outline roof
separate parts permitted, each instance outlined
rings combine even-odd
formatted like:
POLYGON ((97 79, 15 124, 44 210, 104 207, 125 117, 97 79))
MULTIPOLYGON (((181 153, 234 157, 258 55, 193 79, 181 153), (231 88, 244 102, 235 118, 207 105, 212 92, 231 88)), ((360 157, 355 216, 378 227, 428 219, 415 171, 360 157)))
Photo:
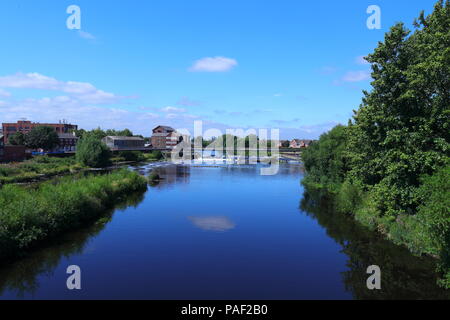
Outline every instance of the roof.
POLYGON ((295 141, 297 143, 303 143, 301 142, 306 143, 310 143, 314 141, 312 140, 298 139, 294 139, 291 141, 295 141))
POLYGON ((108 136, 104 138, 108 138, 114 140, 128 140, 139 141, 143 141, 144 139, 140 137, 136 137, 120 136, 108 136))
POLYGON ((159 128, 161 128, 168 131, 175 131, 172 127, 168 126, 160 126, 162 125, 158 126, 153 129, 153 131, 159 128))

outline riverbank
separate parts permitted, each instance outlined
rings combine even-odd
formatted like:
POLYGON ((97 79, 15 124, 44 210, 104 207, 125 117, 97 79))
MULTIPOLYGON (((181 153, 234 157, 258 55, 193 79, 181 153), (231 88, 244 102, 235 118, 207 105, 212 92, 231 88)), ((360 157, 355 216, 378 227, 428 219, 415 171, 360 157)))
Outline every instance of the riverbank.
POLYGON ((376 232, 390 242, 408 249, 412 254, 421 257, 427 256, 434 259, 436 266, 436 271, 439 276, 437 283, 446 289, 450 289, 450 270, 448 237, 444 231, 441 235, 439 232, 446 229, 449 223, 449 216, 444 216, 450 205, 448 195, 448 182, 450 178, 450 171, 448 167, 436 175, 425 178, 420 193, 429 196, 419 208, 414 215, 402 214, 395 219, 389 219, 374 203, 374 196, 373 191, 363 190, 358 186, 345 181, 344 183, 327 183, 320 182, 311 174, 306 176, 302 183, 306 190, 320 194, 327 199, 332 210, 341 215, 346 215, 370 230, 376 232), (436 225, 435 221, 439 221, 440 225, 436 225), (447 187, 443 187, 446 183, 447 187))
POLYGON ((60 175, 71 174, 79 172, 88 168, 76 162, 75 157, 61 158, 54 158, 46 156, 38 156, 26 161, 7 164, 0 164, 0 185, 15 183, 23 183, 39 181, 39 180, 46 179, 60 175))
POLYGON ((131 193, 147 189, 147 180, 135 172, 127 170, 120 170, 109 174, 85 177, 74 181, 72 177, 64 177, 57 181, 49 181, 41 184, 34 189, 13 185, 5 185, 0 191, 0 260, 20 256, 29 249, 48 239, 52 238, 70 230, 74 230, 96 219, 100 218, 106 209, 119 202, 131 193))
MULTIPOLYGON (((93 170, 97 171, 98 169, 92 168, 85 166, 78 162, 74 156, 70 157, 61 158, 45 156, 36 156, 29 160, 6 164, 0 164, 0 185, 19 183, 30 183, 44 181, 58 176, 71 175, 85 171, 86 172, 93 170)), ((160 152, 143 153, 139 152, 126 151, 120 153, 111 159, 112 166, 104 169, 109 170, 116 169, 124 166, 148 162, 158 162, 163 158, 160 152)))

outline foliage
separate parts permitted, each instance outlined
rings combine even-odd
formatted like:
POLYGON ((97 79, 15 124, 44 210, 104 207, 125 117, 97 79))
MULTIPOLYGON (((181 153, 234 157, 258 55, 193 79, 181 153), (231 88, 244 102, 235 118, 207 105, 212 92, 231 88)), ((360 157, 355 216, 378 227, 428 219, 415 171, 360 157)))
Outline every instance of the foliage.
MULTIPOLYGON (((393 241, 406 245, 412 251, 418 254, 432 254, 440 257, 444 264, 442 272, 448 272, 450 244, 448 240, 450 225, 448 164, 450 151, 450 0, 437 2, 433 13, 426 17, 422 12, 415 24, 415 30, 413 34, 400 23, 391 28, 377 48, 365 59, 372 65, 373 89, 369 92, 365 91, 362 103, 347 127, 338 126, 323 136, 302 155, 308 175, 304 182, 325 187, 338 194, 339 208, 343 211, 355 214, 356 219, 384 233, 393 241)), ((450 274, 442 283, 449 286, 450 274)))
POLYGON ((0 259, 10 257, 18 254, 42 241, 78 227, 97 218, 109 207, 130 193, 140 190, 145 190, 147 184, 145 178, 134 172, 124 170, 105 175, 91 176, 75 180, 71 177, 66 177, 54 182, 47 182, 42 184, 36 189, 25 188, 15 185, 8 185, 0 189, 0 259))
POLYGON ((16 145, 21 146, 25 145, 25 135, 21 132, 17 132, 9 138, 8 143, 11 145, 16 145))
POLYGON ((320 185, 325 185, 330 187, 334 185, 342 183, 349 169, 348 158, 346 152, 348 136, 348 128, 340 125, 334 128, 329 132, 322 135, 318 143, 314 143, 308 148, 303 151, 302 156, 306 171, 308 172, 307 182, 314 183, 320 185))
POLYGON ((123 152, 119 152, 119 157, 123 158, 125 162, 126 161, 132 161, 136 162, 145 160, 145 157, 143 153, 138 151, 121 151, 123 152))
POLYGON ((73 157, 63 158, 56 158, 45 156, 40 156, 32 159, 17 163, 4 164, 0 164, 0 184, 24 182, 29 182, 38 179, 43 176, 48 177, 78 171, 83 167, 78 164, 73 157))
POLYGON ((153 151, 144 155, 144 157, 148 160, 156 161, 158 160, 162 160, 164 157, 162 152, 158 150, 154 150, 156 151, 153 151))
POLYGON ((98 128, 88 131, 87 131, 83 129, 77 130, 75 131, 75 135, 80 138, 84 138, 90 136, 94 136, 97 140, 101 140, 107 136, 123 136, 132 137, 133 135, 132 131, 128 129, 120 130, 116 130, 112 129, 102 130, 99 126, 98 128))
POLYGON ((36 149, 51 150, 59 145, 59 139, 57 134, 52 127, 41 126, 33 127, 30 132, 25 135, 25 145, 32 149, 36 149))
POLYGON ((107 146, 93 135, 89 135, 84 137, 78 142, 77 146, 76 159, 82 164, 86 166, 97 168, 108 167, 111 163, 111 152, 107 146))

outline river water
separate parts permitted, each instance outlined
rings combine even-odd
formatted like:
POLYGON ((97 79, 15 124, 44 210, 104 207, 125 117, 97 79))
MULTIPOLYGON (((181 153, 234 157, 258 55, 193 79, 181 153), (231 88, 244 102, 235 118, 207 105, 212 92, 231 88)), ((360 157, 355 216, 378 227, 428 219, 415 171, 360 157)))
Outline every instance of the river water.
POLYGON ((199 166, 163 164, 153 165, 149 164, 133 168, 143 174, 156 170, 163 179, 149 188, 145 194, 133 194, 92 226, 66 235, 16 262, 0 266, 0 299, 239 299, 392 299, 405 298, 420 299, 449 299, 449 294, 435 285, 434 263, 429 259, 414 257, 405 250, 386 241, 342 215, 336 214, 325 197, 305 191, 300 183, 304 172, 299 164, 286 164, 281 166, 278 175, 262 177, 259 165, 207 165, 199 166), (381 266, 382 290, 368 290, 366 268, 371 265, 381 266), (81 268, 81 290, 68 290, 66 268, 75 264, 81 268))

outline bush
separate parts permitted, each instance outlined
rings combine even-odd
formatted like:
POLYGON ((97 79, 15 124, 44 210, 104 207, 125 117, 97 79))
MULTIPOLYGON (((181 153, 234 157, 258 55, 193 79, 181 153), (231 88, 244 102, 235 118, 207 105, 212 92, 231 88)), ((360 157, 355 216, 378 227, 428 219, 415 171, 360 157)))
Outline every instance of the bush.
POLYGON ((346 153, 346 148, 348 137, 348 128, 343 126, 337 126, 329 132, 322 135, 320 139, 302 152, 302 159, 304 163, 307 174, 306 182, 318 184, 330 188, 343 182, 348 169, 348 161, 346 153))
POLYGON ((160 160, 164 158, 162 152, 157 150, 155 151, 150 152, 152 153, 145 154, 146 159, 151 160, 160 160))
POLYGON ((143 153, 138 151, 123 151, 119 153, 119 158, 122 158, 126 161, 136 161, 136 162, 145 160, 145 157, 143 153))
POLYGON ((361 206, 364 193, 361 186, 354 182, 349 179, 346 179, 339 189, 336 199, 337 203, 337 208, 340 212, 353 214, 361 206))
POLYGON ((76 159, 82 164, 86 166, 97 168, 102 168, 111 165, 111 152, 105 144, 92 135, 88 135, 80 140, 77 145, 76 159))

